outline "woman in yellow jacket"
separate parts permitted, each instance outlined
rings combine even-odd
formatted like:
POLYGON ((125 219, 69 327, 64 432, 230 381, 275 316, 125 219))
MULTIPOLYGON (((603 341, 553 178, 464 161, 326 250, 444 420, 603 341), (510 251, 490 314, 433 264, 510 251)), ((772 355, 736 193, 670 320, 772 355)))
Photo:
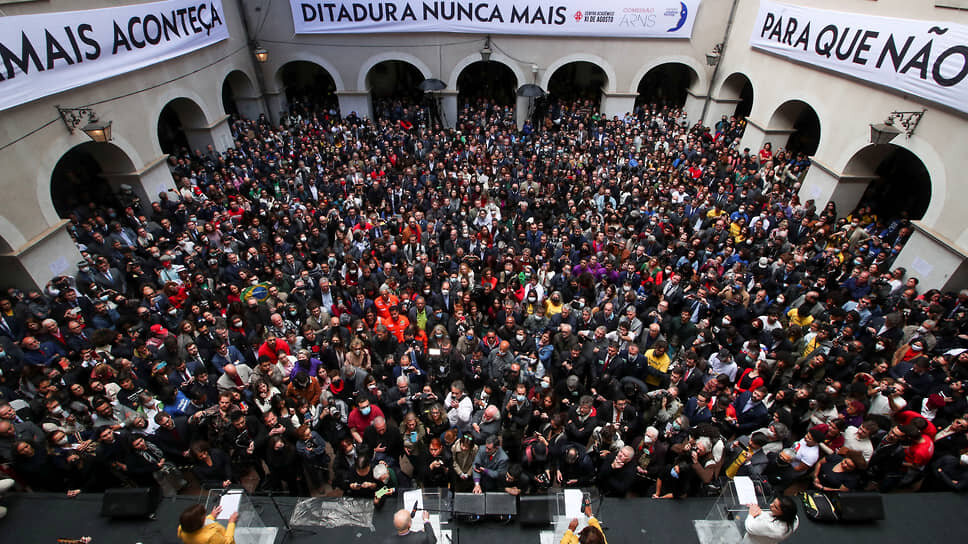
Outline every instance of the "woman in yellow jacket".
POLYGON ((196 504, 186 509, 180 516, 180 523, 177 534, 184 544, 235 544, 234 534, 238 517, 238 512, 233 513, 228 521, 227 528, 215 521, 221 510, 221 506, 217 506, 206 518, 204 505, 196 504), (210 519, 212 523, 205 524, 206 519, 210 519))
POLYGON ((584 528, 576 535, 574 532, 580 521, 576 518, 572 519, 569 525, 569 529, 565 532, 559 544, 608 544, 598 520, 592 514, 590 505, 585 505, 585 513, 588 518, 588 525, 584 528))

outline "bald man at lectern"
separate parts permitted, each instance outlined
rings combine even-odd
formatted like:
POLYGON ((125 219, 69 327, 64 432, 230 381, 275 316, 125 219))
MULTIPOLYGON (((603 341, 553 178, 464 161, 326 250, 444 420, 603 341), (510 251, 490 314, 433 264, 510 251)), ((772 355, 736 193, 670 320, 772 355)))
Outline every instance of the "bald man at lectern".
POLYGON ((394 535, 385 539, 385 544, 435 544, 437 540, 432 526, 429 520, 430 516, 429 512, 423 511, 423 518, 424 528, 423 532, 411 532, 412 512, 404 509, 400 509, 394 515, 393 522, 397 533, 394 535))

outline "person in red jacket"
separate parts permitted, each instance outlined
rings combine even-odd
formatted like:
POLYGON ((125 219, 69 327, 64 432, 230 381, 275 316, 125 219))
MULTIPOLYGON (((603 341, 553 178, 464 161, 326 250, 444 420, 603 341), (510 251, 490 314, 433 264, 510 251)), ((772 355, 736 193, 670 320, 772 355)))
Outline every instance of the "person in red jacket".
POLYGON ((273 365, 277 363, 280 356, 283 355, 291 355, 291 351, 288 343, 280 339, 273 335, 269 335, 264 343, 259 347, 258 352, 259 359, 263 356, 268 357, 273 365))
POLYGON ((367 427, 378 417, 385 417, 379 406, 371 405, 369 399, 362 395, 357 401, 357 405, 350 413, 347 420, 347 424, 355 441, 358 443, 362 442, 362 435, 367 427))

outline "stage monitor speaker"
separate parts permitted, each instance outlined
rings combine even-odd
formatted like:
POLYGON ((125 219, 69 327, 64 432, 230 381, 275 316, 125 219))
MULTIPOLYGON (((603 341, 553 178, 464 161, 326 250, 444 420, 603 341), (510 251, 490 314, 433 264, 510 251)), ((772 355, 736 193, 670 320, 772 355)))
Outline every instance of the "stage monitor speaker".
POLYGON ((101 515, 112 518, 146 518, 154 516, 161 499, 160 488, 115 488, 106 490, 103 495, 101 515))
POLYGON ((497 492, 485 493, 485 514, 488 516, 515 516, 517 513, 517 498, 507 493, 497 492))
POLYGON ((518 509, 519 513, 518 518, 521 524, 527 526, 545 526, 551 524, 555 510, 556 497, 553 495, 541 495, 537 496, 521 496, 518 509))
POLYGON ((454 517, 461 521, 476 521, 485 514, 485 498, 484 494, 465 493, 455 493, 453 497, 453 509, 454 517))
POLYGON ((839 515, 839 519, 843 521, 856 522, 883 520, 885 516, 882 497, 879 493, 842 493, 838 495, 839 515))

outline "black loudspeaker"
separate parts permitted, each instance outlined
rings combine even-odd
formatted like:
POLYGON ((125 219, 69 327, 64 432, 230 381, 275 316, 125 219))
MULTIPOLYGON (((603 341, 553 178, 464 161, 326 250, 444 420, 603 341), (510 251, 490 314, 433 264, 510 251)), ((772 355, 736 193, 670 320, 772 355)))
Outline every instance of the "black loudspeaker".
POLYGON ((546 526, 551 524, 555 508, 556 499, 554 495, 542 495, 540 496, 523 496, 519 497, 518 518, 522 525, 529 526, 546 526))
POLYGON ((484 494, 465 493, 455 493, 453 497, 453 507, 454 517, 459 521, 478 521, 485 513, 485 498, 484 494))
POLYGON ((151 488, 115 488, 106 490, 103 496, 101 516, 113 518, 149 518, 154 516, 161 499, 159 487, 151 488))
POLYGON ((517 513, 517 502, 516 497, 507 493, 497 493, 491 492, 485 494, 485 515, 490 516, 515 516, 517 513))
POLYGON ((885 516, 882 498, 880 494, 874 493, 842 493, 838 495, 839 517, 840 521, 857 522, 883 520, 885 516))

